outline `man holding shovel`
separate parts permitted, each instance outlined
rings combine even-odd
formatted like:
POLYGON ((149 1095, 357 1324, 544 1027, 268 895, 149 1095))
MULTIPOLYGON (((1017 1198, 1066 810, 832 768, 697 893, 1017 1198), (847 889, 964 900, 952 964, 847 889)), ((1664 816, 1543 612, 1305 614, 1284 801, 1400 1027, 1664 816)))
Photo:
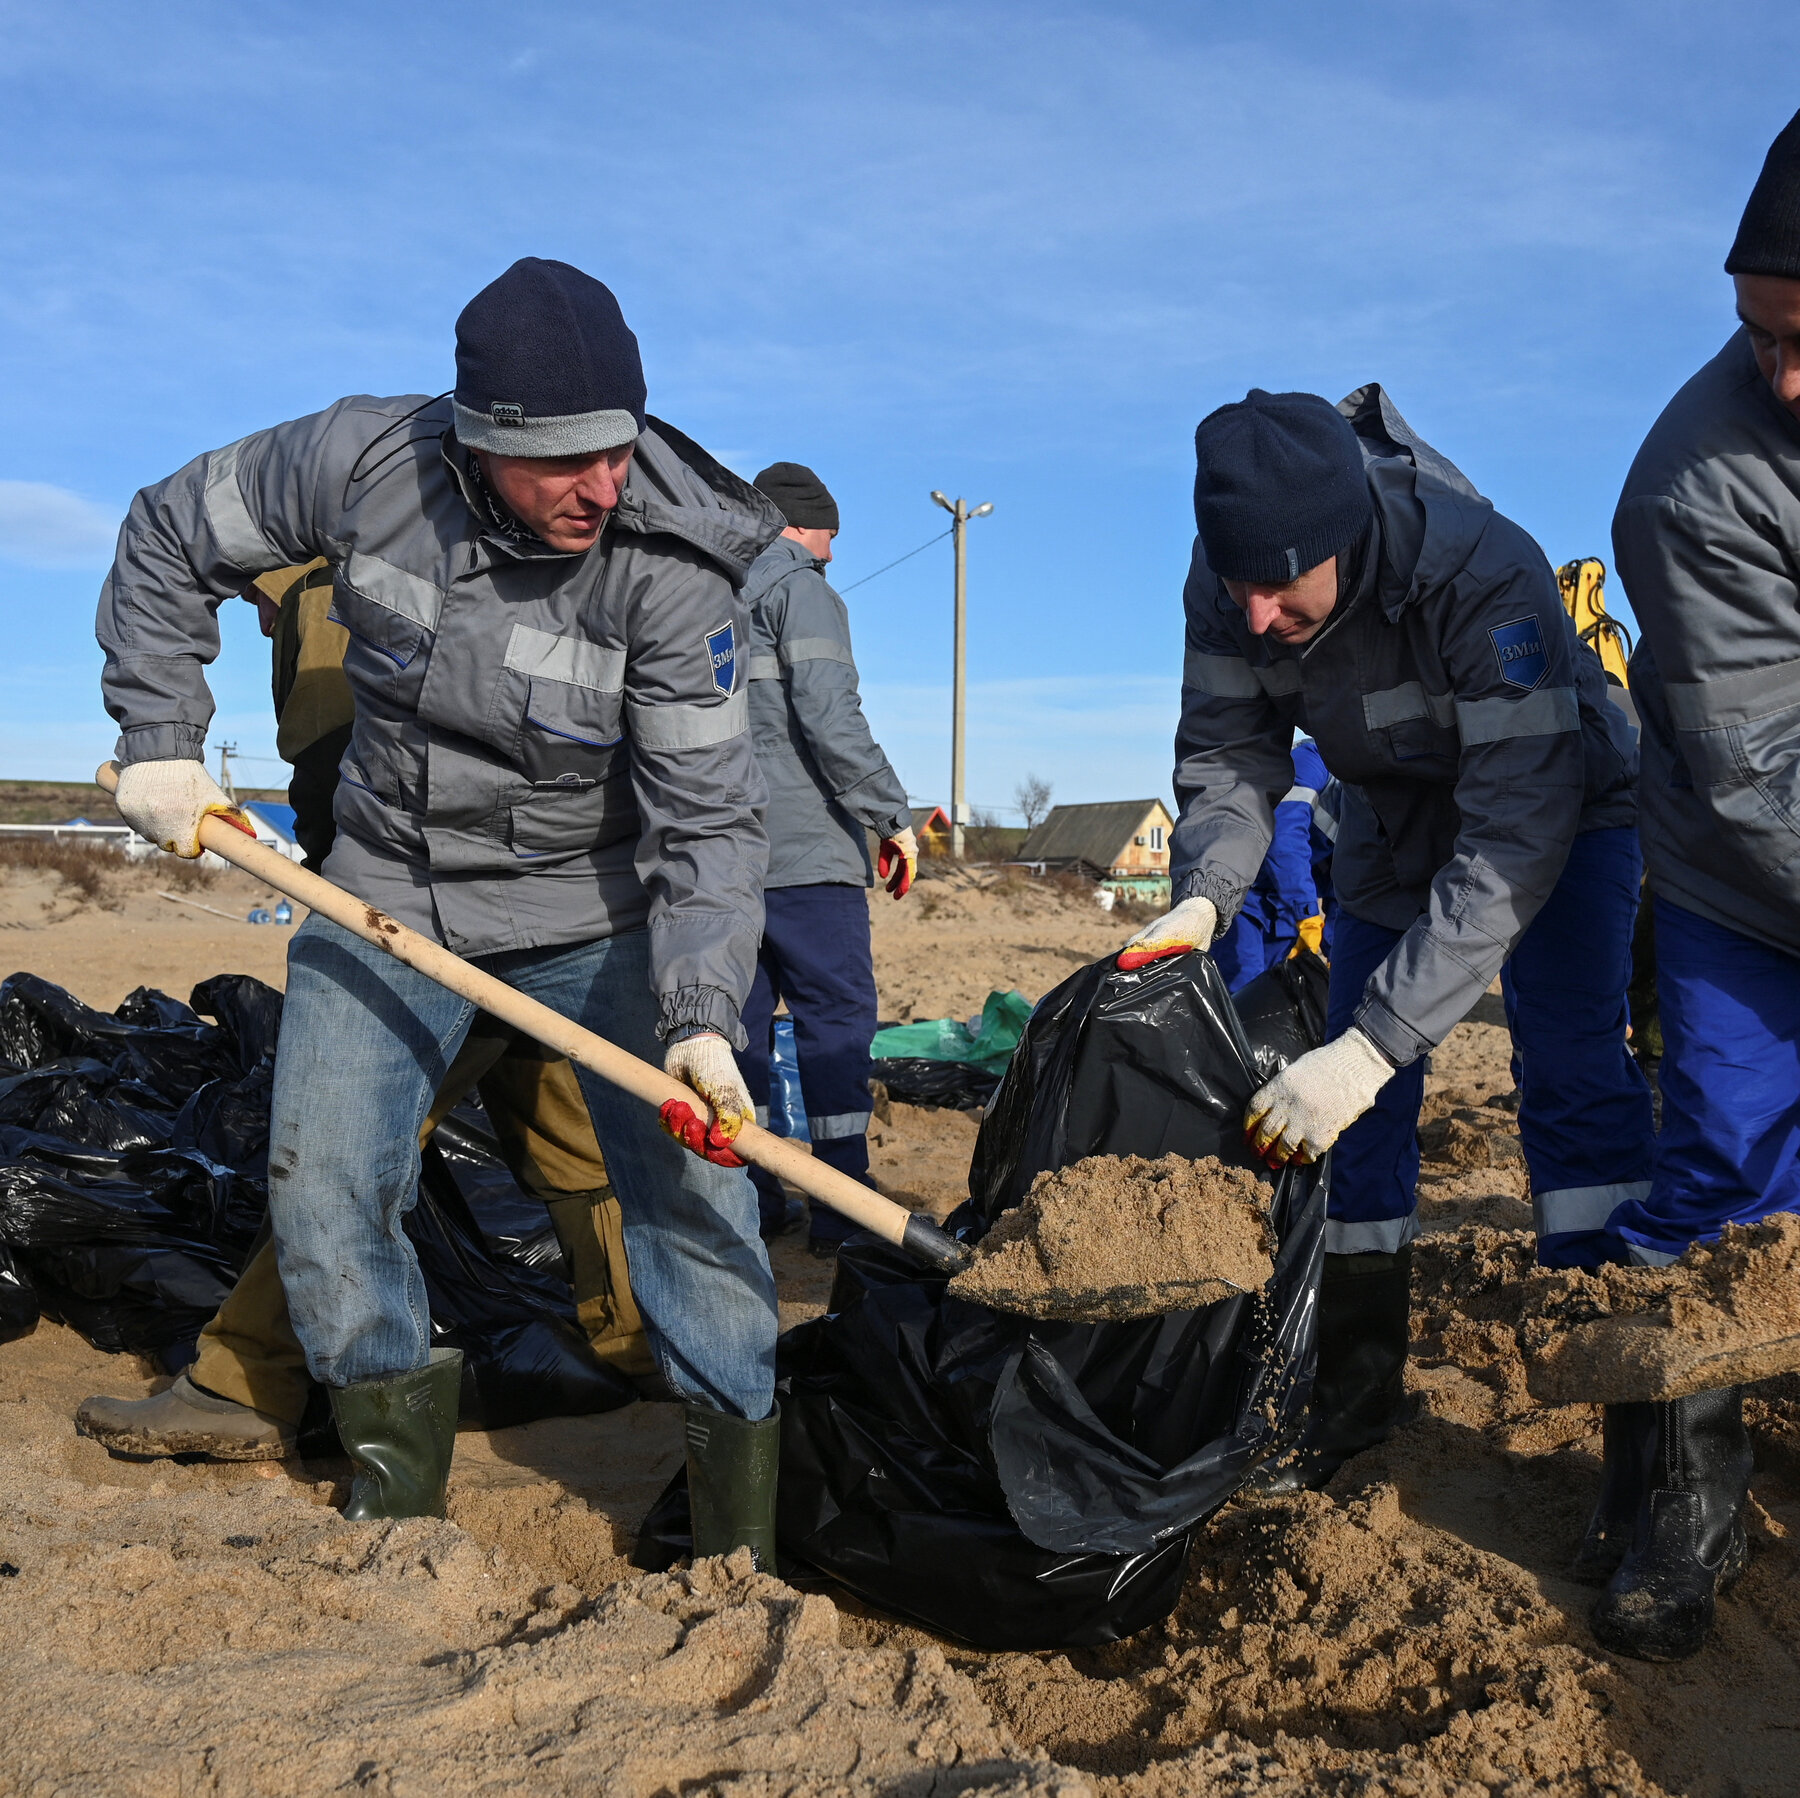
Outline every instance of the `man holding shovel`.
MULTIPOLYGON (((750 1103, 732 1057, 762 928, 763 786, 751 750, 738 657, 745 629, 736 589, 784 521, 761 496, 672 429, 648 418, 638 346, 608 289, 565 264, 523 259, 475 298, 458 320, 454 395, 350 400, 204 456, 135 500, 99 610, 106 706, 120 724, 118 808, 137 831, 175 853, 196 855, 201 819, 230 805, 199 764, 211 704, 201 669, 217 653, 216 605, 262 571, 322 556, 330 563, 356 709, 325 874, 365 901, 642 1058, 657 1054, 716 1114, 673 1120, 693 1154, 682 1154, 644 1105, 584 1072, 582 1085, 621 1205, 636 1294, 664 1377, 686 1399, 696 1552, 773 1551, 775 1298, 750 1185, 729 1144, 750 1103)), ((431 1350, 423 1284, 400 1221, 417 1187, 419 1126, 474 1017, 475 1006, 316 914, 295 935, 271 1112, 270 1215, 293 1322, 357 1470, 350 1515, 442 1514, 460 1374, 454 1353, 431 1350)))
POLYGON ((1333 1156, 1313 1412, 1297 1458, 1276 1480, 1316 1485, 1391 1428, 1402 1396, 1425 1057, 1501 975, 1522 1095, 1520 1119, 1543 1260, 1585 1266, 1609 1256, 1603 1226, 1619 1201, 1649 1190, 1650 1094, 1626 1047, 1625 996, 1641 866, 1634 825, 1635 743, 1595 655, 1579 644, 1542 551, 1407 426, 1380 387, 1369 385, 1334 407, 1315 395, 1254 392, 1204 419, 1197 432, 1196 544, 1185 592, 1187 647, 1175 783, 1182 810, 1173 841, 1174 909, 1131 941, 1121 966, 1208 945, 1236 912, 1270 845, 1273 807, 1290 786, 1294 727, 1308 731, 1342 790, 1333 871, 1337 899, 1326 1041, 1253 1095, 1245 1124, 1270 1162, 1333 1156))
MULTIPOLYGON (((1663 1265, 1725 1227, 1800 1208, 1800 558, 1800 114, 1771 146, 1727 259, 1741 327, 1672 399, 1647 436, 1627 477, 1613 524, 1615 556, 1642 633, 1629 673, 1643 728, 1642 833, 1652 895, 1664 1053, 1660 1077, 1663 1107, 1652 1187, 1609 1221, 1632 1262, 1663 1265)), ((1747 1555, 1742 1515, 1752 1463, 1738 1386, 1670 1400, 1606 1406, 1607 1525, 1598 1577, 1612 1576, 1593 1616, 1597 1636, 1615 1650, 1661 1661, 1695 1653, 1713 1624, 1716 1594, 1734 1581, 1747 1555)))

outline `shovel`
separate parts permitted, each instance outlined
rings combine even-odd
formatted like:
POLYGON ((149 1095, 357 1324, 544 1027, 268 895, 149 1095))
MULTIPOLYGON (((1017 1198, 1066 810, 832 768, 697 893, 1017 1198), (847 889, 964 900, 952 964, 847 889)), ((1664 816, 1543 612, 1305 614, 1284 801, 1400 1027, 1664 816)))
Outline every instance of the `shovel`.
MULTIPOLYGON (((706 1106, 693 1089, 520 992, 266 846, 214 814, 203 819, 198 835, 201 846, 382 950, 451 991, 655 1108, 677 1099, 703 1112, 706 1106)), ((937 1271, 952 1275, 968 1264, 972 1253, 927 1217, 914 1213, 816 1159, 804 1148, 746 1119, 731 1146, 743 1160, 770 1172, 937 1271)), ((110 794, 117 792, 118 768, 109 761, 96 772, 97 783, 110 794)))

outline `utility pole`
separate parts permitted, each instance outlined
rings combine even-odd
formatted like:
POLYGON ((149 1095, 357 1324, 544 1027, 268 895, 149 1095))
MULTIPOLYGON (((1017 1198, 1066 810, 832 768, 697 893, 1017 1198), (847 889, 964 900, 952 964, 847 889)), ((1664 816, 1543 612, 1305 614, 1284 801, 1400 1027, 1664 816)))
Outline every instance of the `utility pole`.
POLYGON ((930 496, 934 502, 952 514, 954 558, 954 625, 951 836, 953 859, 963 860, 965 851, 964 830, 970 819, 965 796, 966 631, 966 525, 969 519, 989 515, 994 510, 990 501, 970 510, 960 495, 953 503, 941 491, 933 490, 930 496))
POLYGON ((238 752, 237 744, 220 743, 219 747, 220 763, 219 786, 235 804, 236 796, 229 768, 229 758, 238 752))

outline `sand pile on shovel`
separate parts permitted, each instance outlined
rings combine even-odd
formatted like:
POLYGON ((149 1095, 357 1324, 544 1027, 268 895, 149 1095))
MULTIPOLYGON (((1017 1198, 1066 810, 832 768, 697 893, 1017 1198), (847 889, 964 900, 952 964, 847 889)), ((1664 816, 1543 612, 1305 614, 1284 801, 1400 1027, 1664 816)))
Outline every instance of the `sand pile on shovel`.
POLYGON ((1518 1331, 1531 1395, 1549 1404, 1668 1400, 1800 1369, 1800 1215, 1779 1213, 1751 1226, 1728 1226, 1715 1246, 1694 1246, 1679 1261, 1662 1268, 1606 1266, 1593 1273, 1567 1269, 1533 1276, 1518 1331))
POLYGON ((951 1294, 995 1308, 1044 1319, 1096 1321, 1125 1319, 1209 1304, 1235 1291, 1256 1292, 1271 1278, 1274 1239, 1266 1218, 1270 1189, 1252 1173, 1209 1156, 1195 1161, 1171 1155, 1159 1158, 1095 1156, 1038 1176, 1023 1202, 1002 1216, 978 1246, 975 1264, 951 1281, 951 1294))

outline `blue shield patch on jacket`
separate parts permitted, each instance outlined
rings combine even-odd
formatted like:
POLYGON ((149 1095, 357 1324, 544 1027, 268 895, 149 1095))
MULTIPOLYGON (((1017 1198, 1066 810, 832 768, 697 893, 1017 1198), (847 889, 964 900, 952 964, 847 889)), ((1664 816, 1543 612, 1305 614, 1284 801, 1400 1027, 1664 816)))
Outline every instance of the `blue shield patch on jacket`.
POLYGON ((1528 690, 1534 688, 1546 675, 1548 662, 1539 619, 1534 616, 1526 616, 1489 630, 1502 679, 1513 686, 1528 690))
POLYGON ((720 694, 728 696, 733 692, 735 672, 735 629, 730 622, 706 636, 704 640, 710 663, 713 682, 720 694))

